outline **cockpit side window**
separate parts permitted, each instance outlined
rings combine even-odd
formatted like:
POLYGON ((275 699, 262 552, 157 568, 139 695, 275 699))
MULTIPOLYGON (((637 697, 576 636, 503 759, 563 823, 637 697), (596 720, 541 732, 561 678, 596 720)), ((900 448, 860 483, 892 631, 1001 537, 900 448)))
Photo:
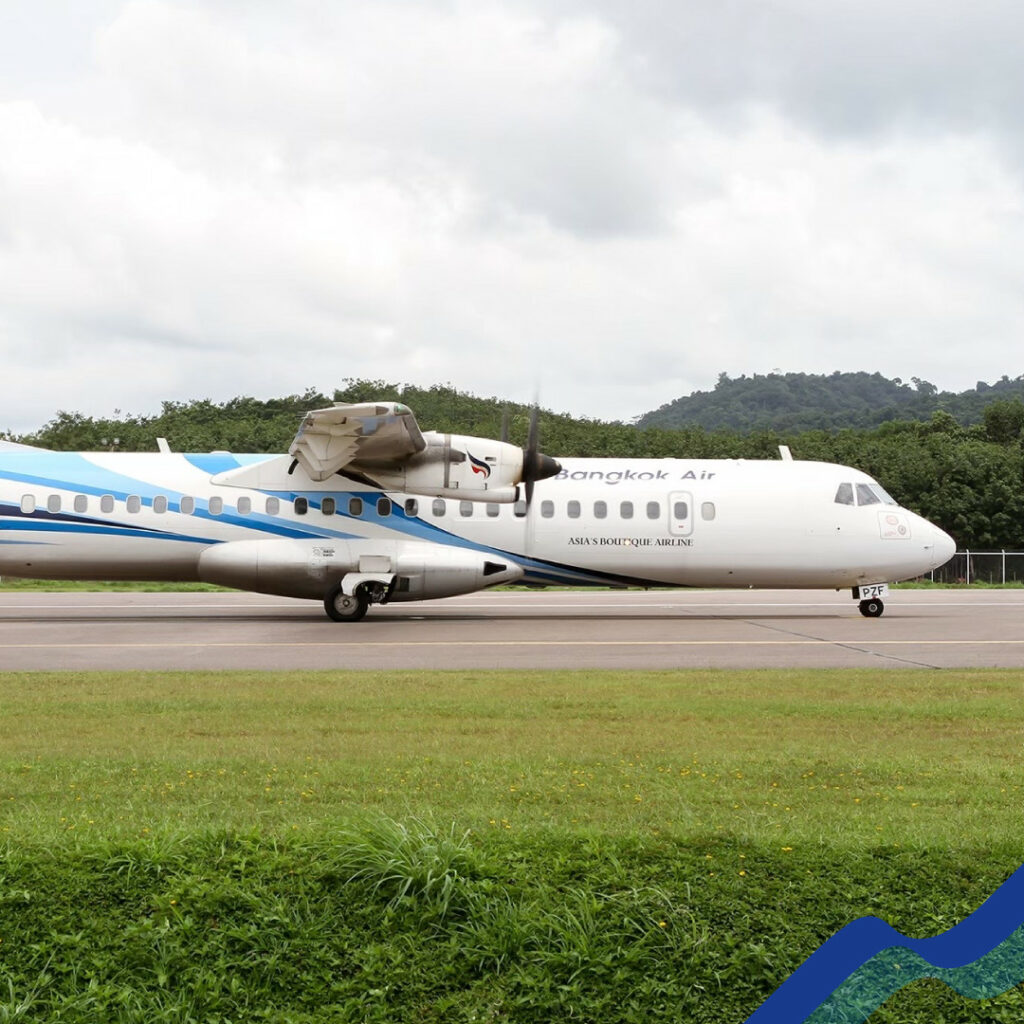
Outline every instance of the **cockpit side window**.
POLYGON ((835 498, 835 503, 846 505, 854 505, 854 493, 852 483, 845 482, 840 484, 837 490, 835 498))
POLYGON ((875 504, 879 504, 881 500, 878 495, 874 492, 870 485, 862 483, 857 483, 856 488, 858 505, 862 506, 875 504))

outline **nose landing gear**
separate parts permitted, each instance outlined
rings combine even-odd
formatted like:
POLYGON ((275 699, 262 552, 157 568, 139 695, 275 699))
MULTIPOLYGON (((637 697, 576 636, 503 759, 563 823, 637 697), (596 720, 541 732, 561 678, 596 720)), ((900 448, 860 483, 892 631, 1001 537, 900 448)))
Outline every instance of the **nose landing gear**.
POLYGON ((879 617, 883 614, 884 608, 883 599, 888 596, 889 586, 884 583, 872 584, 852 587, 852 595, 855 600, 859 600, 859 611, 864 617, 875 618, 879 617))

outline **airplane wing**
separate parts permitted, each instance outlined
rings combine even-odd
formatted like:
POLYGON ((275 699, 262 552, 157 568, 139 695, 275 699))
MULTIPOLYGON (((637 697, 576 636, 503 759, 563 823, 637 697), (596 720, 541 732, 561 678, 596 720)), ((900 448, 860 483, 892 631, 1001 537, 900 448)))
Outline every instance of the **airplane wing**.
POLYGON ((289 448, 289 454, 298 461, 312 479, 322 481, 354 462, 394 463, 402 461, 423 450, 426 442, 411 410, 400 403, 368 403, 364 404, 341 404, 307 413, 289 448))
POLYGON ((36 446, 28 445, 4 439, 0 439, 0 451, 41 451, 46 450, 36 446))

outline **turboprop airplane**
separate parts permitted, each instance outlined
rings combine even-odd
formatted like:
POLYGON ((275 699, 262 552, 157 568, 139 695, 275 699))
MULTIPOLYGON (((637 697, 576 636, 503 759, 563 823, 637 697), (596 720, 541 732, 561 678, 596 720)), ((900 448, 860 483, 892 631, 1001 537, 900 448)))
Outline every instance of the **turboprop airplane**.
POLYGON ((329 617, 340 622, 361 620, 370 605, 448 597, 502 584, 638 587, 850 588, 864 616, 881 616, 889 582, 922 575, 951 558, 956 546, 946 533, 897 503, 871 477, 851 467, 783 458, 777 461, 666 459, 554 459, 539 452, 535 409, 526 449, 489 439, 421 431, 411 410, 398 402, 336 406, 307 413, 286 455, 173 454, 161 438, 159 453, 63 453, 9 444, 0 446, 0 574, 45 579, 203 581, 261 593, 321 600, 329 617))

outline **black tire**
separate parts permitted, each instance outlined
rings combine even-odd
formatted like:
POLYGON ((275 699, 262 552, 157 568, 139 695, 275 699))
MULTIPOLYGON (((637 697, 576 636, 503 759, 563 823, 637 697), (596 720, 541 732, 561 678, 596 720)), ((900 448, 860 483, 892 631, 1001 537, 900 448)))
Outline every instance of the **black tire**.
POLYGON ((325 611, 329 618, 336 622, 355 622, 361 620, 366 614, 369 602, 361 589, 351 596, 343 594, 340 584, 330 590, 326 596, 324 602, 325 611))
POLYGON ((884 604, 880 599, 876 598, 862 600, 859 605, 859 609, 862 615, 866 617, 880 617, 884 610, 884 604))

